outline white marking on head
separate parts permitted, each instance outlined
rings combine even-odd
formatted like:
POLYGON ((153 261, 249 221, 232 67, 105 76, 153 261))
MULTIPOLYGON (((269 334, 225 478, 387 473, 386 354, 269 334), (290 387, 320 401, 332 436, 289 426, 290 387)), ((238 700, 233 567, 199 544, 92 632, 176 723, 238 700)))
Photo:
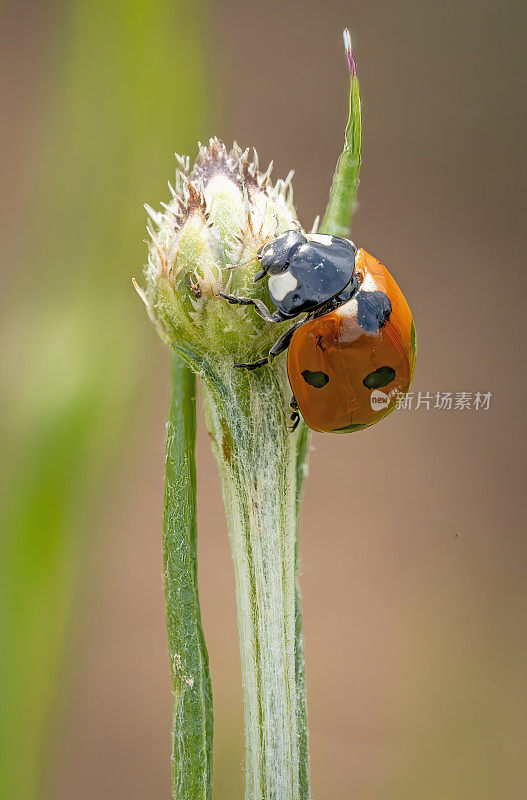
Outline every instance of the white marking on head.
POLYGON ((290 292, 297 288, 298 282, 295 276, 288 270, 278 275, 271 275, 268 284, 269 290, 272 296, 280 303, 290 292))
POLYGON ((312 234, 306 234, 306 238, 310 241, 314 241, 324 245, 329 246, 332 244, 332 236, 327 234, 310 233, 312 234))

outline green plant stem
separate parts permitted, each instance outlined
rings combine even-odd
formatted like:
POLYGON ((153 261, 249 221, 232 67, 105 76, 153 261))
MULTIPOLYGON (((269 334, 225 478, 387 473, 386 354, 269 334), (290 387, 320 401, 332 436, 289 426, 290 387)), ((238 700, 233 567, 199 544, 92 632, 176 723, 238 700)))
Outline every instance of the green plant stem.
POLYGON ((299 742, 299 766, 300 798, 310 798, 309 756, 308 749, 307 702, 305 679, 305 664, 302 613, 302 601, 298 575, 300 563, 298 528, 300 520, 301 503, 305 478, 307 474, 307 456, 310 439, 310 429, 303 423, 299 431, 297 446, 296 477, 296 523, 297 529, 295 555, 295 662, 297 697, 297 718, 299 742))
POLYGON ((295 435, 288 431, 288 400, 290 392, 283 364, 272 369, 248 373, 235 369, 230 360, 224 362, 222 370, 205 376, 204 401, 207 424, 220 471, 235 574, 245 715, 246 749, 246 800, 305 800, 310 796, 307 754, 307 734, 300 606, 297 582, 297 514, 299 445, 306 442, 304 424, 295 435))
POLYGON ((212 752, 213 718, 212 698, 207 652, 202 630, 197 575, 196 472, 195 468, 196 402, 196 381, 194 373, 184 364, 178 354, 173 353, 171 368, 171 386, 166 453, 163 528, 163 554, 166 612, 169 652, 174 693, 173 737, 173 795, 176 800, 210 800, 212 788, 212 752))

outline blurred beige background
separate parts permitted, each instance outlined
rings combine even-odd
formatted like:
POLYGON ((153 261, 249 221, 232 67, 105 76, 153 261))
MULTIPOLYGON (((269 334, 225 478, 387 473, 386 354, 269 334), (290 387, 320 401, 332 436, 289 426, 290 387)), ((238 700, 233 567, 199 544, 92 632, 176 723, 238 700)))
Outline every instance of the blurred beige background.
MULTIPOLYGON (((525 522, 525 342, 525 138, 525 9, 512 2, 339 2, 242 2, 212 0, 202 19, 213 102, 209 134, 257 147, 262 163, 274 158, 276 177, 295 169, 295 198, 304 226, 323 208, 345 121, 347 77, 339 32, 346 25, 352 29, 363 97, 364 161, 353 238, 391 268, 413 308, 418 334, 418 361, 414 391, 493 392, 490 411, 400 411, 367 433, 346 437, 313 435, 301 528, 301 545, 313 794, 321 800, 519 800, 527 794, 527 536, 525 522)), ((132 432, 126 447, 115 454, 100 489, 76 604, 69 651, 76 667, 64 675, 49 768, 54 800, 169 798, 171 696, 164 630, 160 540, 164 426, 167 403, 168 357, 126 282, 126 323, 141 331, 144 382, 135 394, 132 432)), ((198 445, 200 587, 215 699, 216 800, 242 797, 243 727, 232 570, 217 474, 201 424, 198 445)), ((33 1, 9 12, 9 29, 23 36, 24 45, 2 51, 2 71, 10 69, 10 132, 2 157, 15 195, 4 196, 2 226, 7 237, 13 224, 13 199, 25 196, 18 167, 31 140, 28 124, 45 88, 33 80, 49 56, 50 9, 33 1)), ((157 197, 137 196, 125 202, 157 204, 157 197)), ((139 240, 144 236, 140 224, 127 235, 139 240)))

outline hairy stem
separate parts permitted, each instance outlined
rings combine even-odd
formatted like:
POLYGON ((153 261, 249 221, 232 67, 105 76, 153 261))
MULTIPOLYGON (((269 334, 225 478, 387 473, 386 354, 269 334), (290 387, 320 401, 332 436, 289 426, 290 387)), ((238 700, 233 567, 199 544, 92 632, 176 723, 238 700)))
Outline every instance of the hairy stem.
POLYGON ((302 614, 302 601, 298 577, 300 561, 298 531, 304 482, 307 475, 307 456, 310 439, 310 429, 303 423, 298 434, 296 469, 296 522, 297 528, 295 562, 295 657, 297 700, 297 718, 299 742, 299 768, 300 798, 310 798, 310 787, 306 688, 305 683, 305 665, 302 614))
POLYGON ((210 800, 212 788, 212 751, 213 711, 207 652, 202 631, 197 576, 196 476, 195 465, 195 375, 174 352, 171 369, 171 388, 166 453, 163 528, 163 554, 166 612, 169 652, 174 693, 173 742, 173 795, 176 800, 210 800))
POLYGON ((300 607, 296 578, 297 554, 297 510, 299 445, 307 439, 303 425, 294 435, 288 431, 287 401, 290 393, 283 366, 248 374, 233 367, 229 361, 205 383, 204 396, 206 418, 221 476, 235 575, 245 713, 246 747, 246 800, 306 800, 309 796, 305 696, 300 607))

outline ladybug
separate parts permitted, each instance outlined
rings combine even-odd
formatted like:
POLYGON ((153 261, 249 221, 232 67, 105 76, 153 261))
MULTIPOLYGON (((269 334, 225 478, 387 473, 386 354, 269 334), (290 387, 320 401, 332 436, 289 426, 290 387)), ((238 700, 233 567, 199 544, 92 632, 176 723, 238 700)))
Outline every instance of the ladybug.
POLYGON ((273 314, 261 300, 220 293, 230 303, 254 306, 258 314, 269 322, 283 322, 304 315, 279 337, 267 356, 251 363, 237 363, 237 367, 252 370, 271 362, 277 355, 287 350, 287 371, 293 395, 291 403, 293 430, 299 422, 299 411, 308 426, 316 431, 342 433, 362 430, 387 415, 395 406, 398 395, 408 391, 415 367, 416 337, 411 312, 404 296, 388 270, 375 258, 346 238, 323 234, 304 234, 299 230, 289 230, 264 245, 256 254, 261 268, 254 277, 255 282, 267 275, 269 294, 277 310, 273 314))

